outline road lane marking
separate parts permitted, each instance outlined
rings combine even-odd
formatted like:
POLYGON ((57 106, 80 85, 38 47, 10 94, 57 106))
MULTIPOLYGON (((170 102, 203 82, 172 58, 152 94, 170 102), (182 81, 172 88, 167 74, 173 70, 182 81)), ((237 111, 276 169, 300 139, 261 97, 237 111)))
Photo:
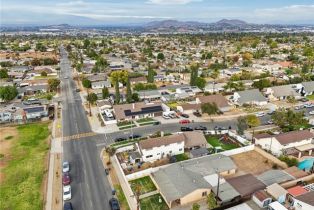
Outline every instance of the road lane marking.
POLYGON ((66 141, 79 139, 81 138, 95 136, 100 134, 98 134, 93 132, 89 132, 87 133, 82 133, 69 136, 67 136, 63 137, 63 141, 66 141))

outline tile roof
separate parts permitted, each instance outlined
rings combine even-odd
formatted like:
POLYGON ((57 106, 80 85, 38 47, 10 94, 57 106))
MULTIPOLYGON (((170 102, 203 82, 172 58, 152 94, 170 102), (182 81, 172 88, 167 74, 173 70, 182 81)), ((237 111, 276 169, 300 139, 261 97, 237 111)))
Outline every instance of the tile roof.
POLYGON ((306 190, 301 186, 297 186, 287 189, 288 193, 295 197, 303 194, 309 192, 306 190))

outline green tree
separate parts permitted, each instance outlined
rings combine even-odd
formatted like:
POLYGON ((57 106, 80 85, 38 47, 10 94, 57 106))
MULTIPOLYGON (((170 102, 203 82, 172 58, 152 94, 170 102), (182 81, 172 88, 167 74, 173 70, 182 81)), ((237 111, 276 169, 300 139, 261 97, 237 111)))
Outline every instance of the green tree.
POLYGON ((96 94, 94 93, 89 93, 87 96, 87 100, 90 104, 94 104, 97 100, 98 98, 96 94))
POLYGON ((190 68, 191 72, 190 79, 190 84, 191 86, 195 86, 196 84, 196 80, 198 77, 198 71, 199 67, 198 64, 192 64, 190 68))
POLYGON ((157 58, 159 60, 164 60, 164 58, 165 58, 163 53, 159 52, 161 53, 158 53, 157 58))
POLYGON ((57 87, 58 88, 60 84, 60 80, 56 78, 50 78, 52 79, 48 79, 48 86, 50 91, 57 91, 57 87))
POLYGON ((237 130, 238 134, 243 135, 245 130, 248 128, 247 122, 245 117, 240 116, 237 120, 237 130))
POLYGON ((120 103, 120 95, 119 86, 119 82, 120 81, 116 80, 115 85, 115 103, 118 104, 120 103))
POLYGON ((196 86, 201 89, 204 89, 206 85, 206 80, 205 79, 201 77, 197 77, 195 83, 196 86))
POLYGON ((8 73, 6 69, 1 69, 0 72, 0 79, 7 78, 9 77, 8 73))
POLYGON ((13 100, 17 95, 18 93, 17 88, 14 86, 1 86, 0 89, 0 98, 4 101, 6 102, 9 101, 13 100))
POLYGON ((191 210, 199 210, 200 209, 200 205, 197 203, 193 203, 192 208, 191 210))
POLYGON ((104 87, 102 90, 102 98, 105 99, 109 97, 109 91, 107 87, 104 87))
POLYGON ((201 105, 202 114, 203 113, 207 113, 209 115, 215 114, 219 113, 219 111, 218 107, 216 103, 205 103, 201 105))
POLYGON ((154 79, 155 73, 153 69, 152 69, 150 65, 148 67, 148 72, 147 81, 150 83, 154 83, 154 79))
POLYGON ((47 77, 47 72, 46 71, 42 71, 41 74, 42 77, 47 77))
POLYGON ((270 80, 266 79, 260 79, 260 80, 253 82, 252 86, 259 89, 260 90, 264 89, 264 88, 272 86, 271 85, 271 84, 270 80))
POLYGON ((123 83, 121 84, 126 84, 128 77, 128 72, 124 70, 120 71, 115 71, 110 74, 110 79, 113 85, 114 84, 116 83, 116 81, 123 83))
POLYGON ((261 124, 261 123, 259 118, 255 115, 247 115, 246 117, 246 121, 247 125, 251 128, 253 132, 252 133, 252 140, 253 142, 254 133, 255 129, 253 129, 261 124))
POLYGON ((213 209, 217 207, 218 207, 217 202, 213 193, 210 193, 207 197, 207 201, 208 209, 213 209))
POLYGON ((140 100, 139 97, 138 93, 133 93, 132 95, 132 99, 134 102, 138 102, 140 100))
POLYGON ((84 50, 85 49, 87 49, 90 45, 90 41, 87 39, 85 39, 83 43, 84 50))
POLYGON ((131 103, 132 101, 132 92, 129 78, 128 78, 126 86, 127 90, 126 91, 126 99, 128 103, 131 103))
POLYGON ((83 78, 82 83, 83 87, 87 88, 91 88, 91 81, 85 78, 83 78))

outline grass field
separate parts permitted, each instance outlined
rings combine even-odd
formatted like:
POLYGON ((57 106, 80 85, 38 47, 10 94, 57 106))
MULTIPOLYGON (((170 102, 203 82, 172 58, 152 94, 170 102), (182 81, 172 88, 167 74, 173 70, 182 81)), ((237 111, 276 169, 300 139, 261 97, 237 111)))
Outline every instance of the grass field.
POLYGON ((213 136, 207 136, 206 138, 208 143, 214 147, 223 147, 221 148, 225 150, 229 150, 233 149, 238 148, 238 145, 234 144, 225 144, 220 141, 219 140, 217 137, 213 136))
POLYGON ((130 209, 128 205, 128 203, 121 187, 119 184, 115 184, 117 185, 114 185, 114 189, 116 190, 116 194, 121 208, 123 210, 128 210, 130 209))
POLYGON ((25 209, 40 210, 44 209, 43 202, 43 179, 46 172, 45 159, 47 158, 47 154, 49 150, 49 146, 47 142, 47 138, 49 135, 48 123, 37 123, 35 124, 22 125, 17 127, 17 138, 12 139, 12 144, 10 150, 10 158, 5 168, 3 168, 3 173, 5 178, 0 185, 0 209, 4 209, 25 210, 25 209))
POLYGON ((141 210, 167 210, 169 209, 165 202, 160 194, 155 194, 157 195, 150 196, 140 200, 140 206, 141 210), (159 200, 160 198, 162 202, 160 204, 159 200))
POLYGON ((140 194, 143 194, 157 190, 156 189, 156 187, 149 176, 146 176, 135 180, 133 180, 129 182, 133 192, 137 192, 136 191, 137 186, 140 186, 139 191, 140 189, 140 194))
POLYGON ((190 159, 189 158, 187 154, 183 153, 184 154, 180 154, 175 156, 177 161, 178 162, 186 160, 190 159))

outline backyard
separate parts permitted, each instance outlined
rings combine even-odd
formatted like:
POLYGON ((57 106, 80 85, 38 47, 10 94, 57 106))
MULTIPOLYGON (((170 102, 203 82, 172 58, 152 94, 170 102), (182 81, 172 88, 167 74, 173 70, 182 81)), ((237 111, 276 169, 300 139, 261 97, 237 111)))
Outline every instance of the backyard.
POLYGON ((135 180, 133 180, 129 182, 133 192, 139 191, 140 196, 141 195, 146 193, 151 192, 156 190, 156 187, 153 182, 149 176, 146 176, 135 180))
POLYGON ((34 124, 28 124, 15 127, 1 128, 1 136, 0 146, 2 146, 3 141, 10 141, 10 146, 2 153, 6 154, 1 160, 1 165, 5 165, 1 168, 2 178, 0 184, 0 209, 11 209, 20 210, 29 209, 38 210, 43 209, 43 197, 44 185, 43 181, 47 168, 46 164, 47 158, 47 154, 49 150, 49 145, 47 139, 50 133, 48 128, 49 124, 47 123, 38 123, 34 124), (6 132, 7 129, 15 131, 8 136, 6 132))
POLYGON ((233 143, 227 142, 222 142, 225 140, 221 139, 220 141, 219 137, 215 136, 208 135, 210 136, 206 136, 207 142, 214 147, 220 147, 224 150, 229 150, 234 149, 239 147, 238 145, 233 143))
POLYGON ((140 200, 140 206, 141 210, 167 210, 169 209, 165 202, 160 194, 155 194, 155 195, 144 198, 140 200))

